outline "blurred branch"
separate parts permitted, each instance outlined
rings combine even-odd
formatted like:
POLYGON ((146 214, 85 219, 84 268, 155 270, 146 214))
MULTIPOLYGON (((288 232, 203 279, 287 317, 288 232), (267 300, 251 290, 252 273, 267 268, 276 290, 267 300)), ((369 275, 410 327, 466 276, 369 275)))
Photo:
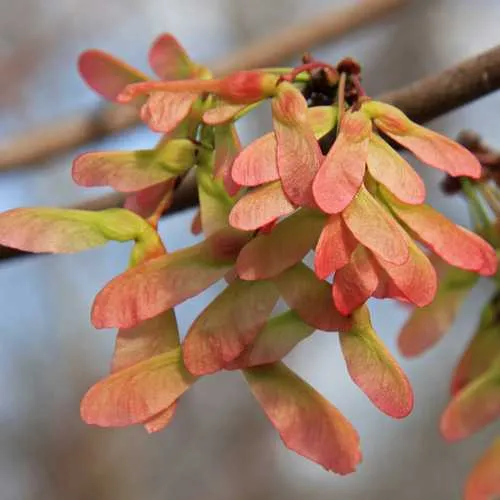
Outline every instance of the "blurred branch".
MULTIPOLYGON (((395 105, 416 122, 423 123, 480 98, 500 88, 500 45, 439 73, 422 79, 400 89, 380 95, 378 99, 395 105)), ((173 204, 166 215, 197 205, 198 200, 196 186, 193 178, 188 177, 179 187, 176 191, 173 204)), ((82 204, 74 208, 80 208, 94 210, 120 206, 123 201, 123 195, 116 193, 111 194, 82 204)), ((0 260, 26 254, 23 252, 0 246, 0 260)))
MULTIPOLYGON (((400 89, 383 94, 378 99, 396 106, 416 122, 423 123, 480 98, 500 88, 500 45, 435 75, 424 78, 400 89)), ((174 201, 166 215, 174 213, 197 205, 198 199, 196 185, 193 177, 187 177, 175 192, 174 201)), ((120 206, 123 202, 123 194, 113 193, 80 205, 73 208, 80 208, 94 210, 120 206)), ((0 246, 0 260, 26 254, 25 253, 0 246)))
POLYGON ((408 116, 413 120, 420 123, 424 123, 469 103, 499 89, 500 85, 500 44, 478 55, 468 59, 440 73, 422 79, 400 89, 381 95, 379 99, 399 107, 408 116))
MULTIPOLYGON (((391 104, 399 108, 411 119, 418 123, 424 123, 440 116, 480 98, 500 88, 500 45, 462 62, 442 72, 424 78, 402 88, 382 94, 377 99, 391 104)), ((193 178, 189 178, 178 188, 173 204, 168 213, 174 212, 193 206, 197 203, 197 196, 193 178)), ((93 200, 77 207, 87 209, 96 210, 113 206, 120 206, 123 201, 123 196, 117 192, 111 195, 93 200)))
MULTIPOLYGON (((407 0, 358 0, 352 5, 341 10, 337 9, 322 14, 301 24, 296 25, 257 41, 231 55, 227 58, 210 66, 216 75, 223 75, 237 70, 275 65, 292 56, 339 37, 377 19, 381 16, 404 4, 407 0)), ((0 170, 7 170, 39 162, 44 162, 56 155, 66 152, 90 142, 124 130, 139 123, 136 109, 132 107, 110 105, 106 105, 93 112, 72 117, 51 125, 47 125, 26 133, 0 148, 0 170)))

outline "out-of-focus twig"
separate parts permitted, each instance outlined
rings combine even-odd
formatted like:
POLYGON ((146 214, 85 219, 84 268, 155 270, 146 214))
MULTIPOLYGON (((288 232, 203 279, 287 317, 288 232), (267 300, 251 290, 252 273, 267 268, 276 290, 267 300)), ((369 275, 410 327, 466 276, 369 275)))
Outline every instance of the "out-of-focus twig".
MULTIPOLYGON (((387 13, 406 3, 407 0, 357 0, 353 5, 321 14, 314 18, 257 41, 210 66, 216 75, 221 75, 242 69, 271 66, 299 53, 339 37, 377 19, 387 13)), ((54 156, 93 141, 121 131, 138 123, 137 109, 124 106, 106 105, 92 112, 71 117, 53 124, 48 124, 23 135, 0 148, 0 170, 6 170, 44 162, 54 156)))

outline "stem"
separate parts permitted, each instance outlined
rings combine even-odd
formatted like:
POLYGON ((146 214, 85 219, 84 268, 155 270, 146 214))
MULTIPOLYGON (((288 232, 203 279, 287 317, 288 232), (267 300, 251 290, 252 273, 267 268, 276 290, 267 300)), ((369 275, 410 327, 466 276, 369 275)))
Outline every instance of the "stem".
POLYGON ((483 229, 489 233, 491 226, 490 219, 482 203, 477 194, 476 190, 468 179, 462 177, 461 181, 462 189, 468 201, 469 208, 473 222, 477 229, 483 229))
POLYGON ((358 99, 362 97, 366 97, 367 95, 361 83, 358 75, 351 75, 350 77, 358 95, 358 99))
POLYGON ((294 77, 294 80, 295 82, 306 83, 310 81, 311 79, 311 74, 307 72, 303 72, 298 74, 294 77))
MULTIPOLYGON (((267 68, 263 67, 264 68, 256 68, 255 71, 261 71, 267 73, 278 75, 282 75, 282 76, 290 74, 294 69, 293 67, 271 67, 267 68)), ((304 71, 302 75, 302 73, 297 74, 294 79, 296 81, 303 82, 307 82, 311 80, 311 76, 308 72, 304 71)))
POLYGON ((500 217, 500 198, 499 196, 490 185, 486 184, 480 184, 479 189, 492 211, 494 212, 497 217, 500 217))
POLYGON ((255 71, 259 71, 272 73, 279 74, 287 74, 291 72, 295 68, 291 67, 263 67, 259 68, 255 68, 255 71))
POLYGON ((345 92, 346 80, 347 76, 346 73, 341 73, 340 76, 337 95, 338 111, 337 134, 339 133, 342 119, 343 118, 345 102, 345 92))
POLYGON ((168 190, 159 203, 155 209, 153 213, 147 220, 150 225, 156 230, 158 226, 159 220, 163 214, 169 207, 172 204, 173 198, 174 185, 172 183, 172 188, 168 190))
POLYGON ((214 146, 206 142, 207 141, 193 139, 192 142, 199 148, 208 152, 212 152, 214 150, 214 146))
POLYGON ((328 69, 336 74, 338 70, 331 65, 323 62, 317 61, 312 61, 314 62, 307 63, 299 66, 293 69, 294 70, 284 77, 286 80, 291 81, 295 80, 300 73, 309 72, 315 69, 328 69))

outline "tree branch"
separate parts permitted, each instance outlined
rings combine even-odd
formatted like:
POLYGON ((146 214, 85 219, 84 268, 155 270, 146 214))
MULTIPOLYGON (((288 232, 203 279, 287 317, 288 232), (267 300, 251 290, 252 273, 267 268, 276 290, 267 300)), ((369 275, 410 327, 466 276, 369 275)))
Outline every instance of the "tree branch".
POLYGON ((398 90, 386 93, 380 96, 379 99, 397 106, 408 116, 413 120, 419 123, 424 123, 482 97, 500 88, 500 44, 478 55, 464 61, 440 73, 424 78, 398 90))
MULTIPOLYGON (((227 58, 209 66, 215 75, 221 75, 244 69, 273 66, 299 53, 340 37, 378 19, 383 15, 405 4, 408 0, 361 0, 348 7, 327 12, 305 22, 288 28, 282 31, 259 40, 236 52, 227 58)), ((28 165, 35 167, 43 167, 45 162, 53 156, 66 152, 92 141, 98 140, 126 129, 139 123, 136 108, 113 105, 105 105, 93 112, 69 118, 54 125, 46 125, 31 132, 24 133, 18 138, 0 148, 0 170, 7 170, 28 165)))
MULTIPOLYGON (((500 45, 462 62, 440 73, 426 77, 402 88, 382 94, 376 99, 392 104, 400 109, 410 118, 416 122, 422 124, 478 99, 500 88, 500 45)), ((179 211, 197 204, 197 196, 195 183, 193 178, 188 178, 186 182, 182 183, 176 193, 173 204, 168 213, 179 211)), ((107 196, 81 204, 78 208, 94 210, 105 208, 122 206, 123 196, 117 192, 107 196)))
MULTIPOLYGON (((480 98, 500 88, 500 45, 479 55, 465 61, 436 75, 432 75, 400 89, 380 95, 378 99, 395 105, 416 122, 423 123, 480 98)), ((192 178, 187 178, 185 182, 181 184, 175 194, 174 202, 167 215, 196 205, 198 200, 196 186, 192 178)), ((94 210, 120 206, 123 200, 122 195, 112 194, 83 204, 76 207, 94 210)), ((26 254, 26 253, 0 247, 0 260, 26 254)))

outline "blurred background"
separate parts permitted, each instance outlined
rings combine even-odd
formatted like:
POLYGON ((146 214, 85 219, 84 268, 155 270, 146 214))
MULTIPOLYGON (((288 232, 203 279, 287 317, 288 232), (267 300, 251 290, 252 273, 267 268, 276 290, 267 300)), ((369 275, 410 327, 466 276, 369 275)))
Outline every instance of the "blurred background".
MULTIPOLYGON (((472 294, 451 333, 433 350, 417 360, 399 359, 416 389, 416 409, 405 421, 394 421, 377 412, 349 379, 334 334, 317 333, 289 355, 288 362, 351 419, 361 436, 364 460, 357 473, 341 479, 286 450, 237 373, 223 373, 201 380, 183 399, 172 426, 152 437, 140 428, 109 430, 86 426, 79 418, 79 400, 88 387, 107 372, 114 339, 113 331, 96 331, 90 325, 89 310, 94 294, 127 264, 129 246, 114 244, 102 249, 72 256, 22 258, 0 262, 0 479, 2 500, 120 500, 201 499, 205 500, 316 499, 459 499, 465 475, 499 427, 490 428, 463 443, 448 445, 438 436, 438 419, 447 401, 450 374, 477 321, 480 306, 489 290, 483 283, 472 294)), ((93 47, 107 50, 146 72, 146 52, 153 38, 162 32, 171 31, 199 62, 217 61, 264 36, 333 9, 359 3, 353 0, 283 0, 265 1, 221 0, 145 1, 119 0, 3 0, 0 4, 0 146, 38 125, 53 124, 71 114, 97 109, 101 102, 78 78, 75 62, 80 51, 93 47)), ((314 51, 315 56, 333 62, 345 56, 354 56, 363 66, 365 87, 372 96, 440 70, 499 43, 500 2, 496 0, 409 0, 399 9, 314 51)), ((83 190, 72 184, 69 170, 76 151, 46 162, 0 173, 0 210, 29 205, 68 205, 103 194, 104 190, 83 190)), ((461 128, 475 129, 492 145, 500 148, 500 92, 433 121, 429 126, 454 137, 461 128)), ((371 304, 375 327, 394 353, 397 332, 407 315, 403 308, 385 301, 371 304)), ((443 199, 438 186, 439 172, 420 169, 428 185, 430 202, 460 223, 468 224, 465 207, 458 199, 443 199)), ((158 139, 142 126, 98 143, 87 144, 80 150, 149 147, 158 139)), ((161 231, 172 250, 194 242, 189 232, 192 210, 162 220, 161 231)), ((269 127, 270 117, 265 110, 246 122, 240 133, 246 142, 269 127)), ((211 294, 206 294, 178 309, 182 333, 211 294)))

